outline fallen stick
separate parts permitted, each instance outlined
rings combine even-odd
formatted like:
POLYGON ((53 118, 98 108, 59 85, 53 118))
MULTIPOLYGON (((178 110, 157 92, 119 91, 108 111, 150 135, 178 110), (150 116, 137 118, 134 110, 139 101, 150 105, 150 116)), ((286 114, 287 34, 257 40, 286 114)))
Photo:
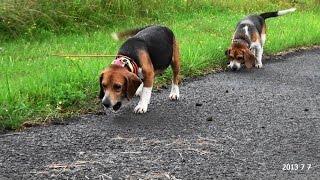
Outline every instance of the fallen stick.
POLYGON ((81 55, 73 54, 51 54, 51 56, 66 57, 115 57, 120 55, 102 55, 96 54, 98 55, 86 54, 81 55))

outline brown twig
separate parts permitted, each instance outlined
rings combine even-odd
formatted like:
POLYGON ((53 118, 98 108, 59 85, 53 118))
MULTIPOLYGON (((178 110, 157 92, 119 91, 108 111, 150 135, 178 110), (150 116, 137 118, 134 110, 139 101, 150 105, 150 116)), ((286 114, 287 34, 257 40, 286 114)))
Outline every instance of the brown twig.
POLYGON ((66 57, 97 57, 95 58, 102 57, 115 57, 120 55, 103 55, 95 54, 97 55, 89 54, 84 54, 80 55, 76 54, 51 54, 50 56, 66 57))

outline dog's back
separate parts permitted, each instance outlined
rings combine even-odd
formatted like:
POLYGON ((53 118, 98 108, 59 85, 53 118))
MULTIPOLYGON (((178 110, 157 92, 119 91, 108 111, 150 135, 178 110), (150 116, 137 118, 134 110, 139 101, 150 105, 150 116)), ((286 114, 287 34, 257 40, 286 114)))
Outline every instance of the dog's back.
POLYGON ((248 42, 252 41, 251 40, 246 38, 251 37, 252 37, 253 34, 257 32, 260 35, 266 32, 261 32, 266 29, 265 24, 265 19, 281 16, 295 11, 296 10, 295 8, 291 8, 291 9, 282 10, 270 12, 267 12, 259 14, 255 14, 244 17, 237 25, 236 28, 236 32, 234 38, 237 39, 244 39, 248 42))
POLYGON ((163 69, 167 68, 170 64, 172 60, 173 50, 173 44, 174 36, 172 31, 166 27, 158 26, 153 26, 145 29, 136 34, 135 38, 144 40, 146 44, 147 50, 150 56, 152 63, 156 69, 163 69))
POLYGON ((118 52, 119 55, 124 55, 132 58, 139 65, 138 55, 140 50, 145 50, 149 55, 153 65, 154 69, 161 70, 166 69, 170 64, 172 60, 174 35, 172 31, 169 28, 161 26, 149 26, 145 28, 143 28, 139 31, 133 36, 125 41, 120 48, 118 52))
POLYGON ((256 14, 247 16, 244 18, 237 24, 236 29, 236 33, 234 38, 236 39, 240 38, 241 39, 247 39, 246 41, 251 43, 251 39, 248 39, 246 38, 252 37, 253 33, 257 32, 260 34, 262 33, 262 29, 264 24, 264 19, 260 16, 256 14), (245 33, 250 33, 248 34, 245 33))

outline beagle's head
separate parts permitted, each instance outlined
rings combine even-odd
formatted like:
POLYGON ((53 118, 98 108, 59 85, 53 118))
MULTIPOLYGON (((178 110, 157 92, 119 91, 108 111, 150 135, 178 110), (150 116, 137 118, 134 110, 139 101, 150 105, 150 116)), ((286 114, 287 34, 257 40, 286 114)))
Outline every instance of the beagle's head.
POLYGON ((238 70, 240 69, 242 64, 244 64, 249 70, 255 63, 256 59, 255 57, 247 46, 247 45, 243 43, 237 42, 238 43, 233 43, 226 51, 225 53, 228 58, 228 68, 232 69, 233 70, 238 70))
POLYGON ((103 106, 107 108, 112 107, 116 112, 121 106, 121 101, 125 98, 130 99, 135 93, 137 89, 142 82, 140 78, 134 73, 130 72, 124 68, 120 66, 115 65, 111 65, 111 66, 102 72, 100 78, 100 91, 99 98, 101 99, 103 106))

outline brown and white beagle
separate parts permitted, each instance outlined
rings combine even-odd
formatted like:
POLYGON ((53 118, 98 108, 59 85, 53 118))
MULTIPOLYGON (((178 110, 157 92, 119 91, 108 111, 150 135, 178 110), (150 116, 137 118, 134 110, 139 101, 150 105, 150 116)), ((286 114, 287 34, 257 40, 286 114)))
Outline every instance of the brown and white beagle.
POLYGON ((105 108, 113 107, 116 112, 121 106, 121 101, 125 98, 129 99, 138 94, 140 98, 138 105, 134 109, 134 113, 143 113, 147 112, 149 101, 150 103, 151 94, 155 75, 162 72, 163 72, 170 64, 173 70, 173 75, 171 92, 169 96, 170 100, 178 100, 180 95, 178 86, 180 66, 180 57, 178 44, 173 33, 169 28, 162 26, 150 26, 139 29, 131 30, 119 33, 112 33, 113 37, 117 40, 128 36, 132 36, 123 43, 119 49, 117 56, 111 65, 102 72, 100 78, 100 93, 99 98, 102 99, 102 103, 105 108))
POLYGON ((236 70, 240 69, 242 63, 247 68, 252 68, 253 64, 257 68, 262 68, 262 61, 263 47, 265 43, 266 39, 266 26, 265 19, 280 16, 289 13, 294 12, 297 8, 292 8, 290 9, 272 12, 263 13, 259 15, 255 14, 254 15, 250 15, 244 18, 237 24, 234 35, 233 34, 232 45, 226 50, 226 54, 228 58, 228 64, 229 62, 228 68, 233 69, 231 70, 236 70))

